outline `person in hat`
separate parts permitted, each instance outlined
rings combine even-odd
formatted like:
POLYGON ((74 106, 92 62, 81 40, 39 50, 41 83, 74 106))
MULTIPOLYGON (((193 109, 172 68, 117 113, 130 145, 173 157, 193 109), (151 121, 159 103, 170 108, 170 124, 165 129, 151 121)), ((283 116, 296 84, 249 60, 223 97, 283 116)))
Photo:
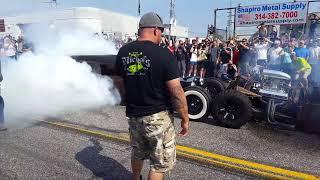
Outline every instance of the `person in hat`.
POLYGON ((187 104, 185 95, 180 83, 178 66, 174 56, 168 49, 160 46, 164 28, 163 22, 160 16, 155 13, 151 12, 142 16, 139 23, 139 35, 138 40, 125 45, 119 50, 116 61, 116 72, 123 77, 126 94, 126 114, 128 120, 132 150, 131 164, 133 173, 133 179, 137 179, 141 178, 140 174, 143 167, 143 163, 145 159, 150 159, 150 169, 148 179, 163 179, 165 173, 173 168, 176 160, 175 131, 173 124, 174 119, 172 115, 174 109, 182 118, 180 135, 185 137, 188 133, 189 123, 187 104))

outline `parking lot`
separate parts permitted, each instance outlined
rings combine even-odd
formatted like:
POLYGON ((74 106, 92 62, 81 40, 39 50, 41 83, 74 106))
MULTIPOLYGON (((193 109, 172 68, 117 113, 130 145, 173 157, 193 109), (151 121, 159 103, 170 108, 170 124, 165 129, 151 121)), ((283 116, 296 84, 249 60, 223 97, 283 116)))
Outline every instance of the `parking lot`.
MULTIPOLYGON (((129 165, 130 147, 126 144, 118 143, 99 138, 101 149, 89 139, 98 138, 90 135, 72 131, 62 128, 47 125, 40 123, 36 123, 26 128, 20 129, 14 129, 1 133, 0 139, 1 145, 0 158, 0 174, 8 179, 25 177, 31 179, 37 179, 41 177, 66 178, 87 179, 91 177, 111 178, 117 179, 122 176, 127 178, 131 175, 129 165)), ((249 161, 255 163, 263 164, 303 173, 320 176, 320 162, 319 158, 320 152, 320 136, 300 132, 279 130, 272 128, 265 124, 252 122, 240 129, 228 129, 223 127, 215 126, 209 118, 206 122, 191 122, 191 133, 186 137, 178 137, 178 144, 190 148, 200 149, 212 153, 249 161)), ((123 106, 105 107, 100 109, 67 114, 59 117, 51 118, 46 120, 75 126, 82 129, 120 135, 126 138, 128 129, 123 106)), ((228 170, 219 167, 209 166, 198 162, 184 161, 180 158, 177 167, 171 176, 186 179, 216 179, 250 179, 255 177, 249 174, 230 169, 228 170)), ((176 117, 176 127, 179 128, 179 119, 176 117)), ((143 173, 147 173, 146 167, 143 173)))

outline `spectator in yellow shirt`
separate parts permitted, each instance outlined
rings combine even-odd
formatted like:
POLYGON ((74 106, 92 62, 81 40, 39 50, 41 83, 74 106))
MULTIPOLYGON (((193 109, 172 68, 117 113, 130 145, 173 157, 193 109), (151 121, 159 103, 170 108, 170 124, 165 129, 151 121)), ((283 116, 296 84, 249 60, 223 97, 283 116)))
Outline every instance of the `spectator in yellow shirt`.
POLYGON ((307 61, 307 60, 301 57, 297 57, 294 53, 291 56, 292 61, 293 59, 293 65, 295 69, 295 80, 300 80, 306 89, 307 87, 308 89, 308 77, 311 73, 311 66, 307 61))

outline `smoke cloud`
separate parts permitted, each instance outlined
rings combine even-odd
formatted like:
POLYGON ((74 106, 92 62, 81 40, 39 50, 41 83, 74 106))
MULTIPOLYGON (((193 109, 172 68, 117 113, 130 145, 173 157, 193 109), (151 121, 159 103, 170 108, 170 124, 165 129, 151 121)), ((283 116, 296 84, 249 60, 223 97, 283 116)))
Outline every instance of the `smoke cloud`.
POLYGON ((120 97, 118 91, 114 88, 112 80, 108 77, 92 73, 92 68, 86 63, 80 63, 71 58, 70 55, 115 54, 116 52, 113 44, 102 39, 88 32, 62 30, 58 31, 53 32, 43 31, 39 34, 37 30, 35 34, 27 34, 28 38, 34 39, 36 49, 35 53, 26 53, 19 57, 17 61, 10 59, 2 59, 2 72, 4 79, 2 83, 2 93, 5 103, 5 118, 6 124, 10 127, 22 127, 27 125, 34 120, 50 116, 55 116, 70 112, 96 108, 107 105, 114 105, 120 103, 120 97))

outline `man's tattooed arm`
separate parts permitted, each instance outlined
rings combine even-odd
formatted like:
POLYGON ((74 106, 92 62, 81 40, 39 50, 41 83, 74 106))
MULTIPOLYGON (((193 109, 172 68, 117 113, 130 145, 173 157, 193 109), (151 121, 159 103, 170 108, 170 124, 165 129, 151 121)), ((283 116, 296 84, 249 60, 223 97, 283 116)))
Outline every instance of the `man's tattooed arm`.
POLYGON ((188 111, 186 98, 183 90, 181 86, 180 81, 179 79, 173 79, 175 80, 171 80, 166 83, 167 85, 168 90, 170 94, 171 101, 174 109, 178 112, 179 116, 181 117, 183 121, 189 121, 188 115, 188 111))

